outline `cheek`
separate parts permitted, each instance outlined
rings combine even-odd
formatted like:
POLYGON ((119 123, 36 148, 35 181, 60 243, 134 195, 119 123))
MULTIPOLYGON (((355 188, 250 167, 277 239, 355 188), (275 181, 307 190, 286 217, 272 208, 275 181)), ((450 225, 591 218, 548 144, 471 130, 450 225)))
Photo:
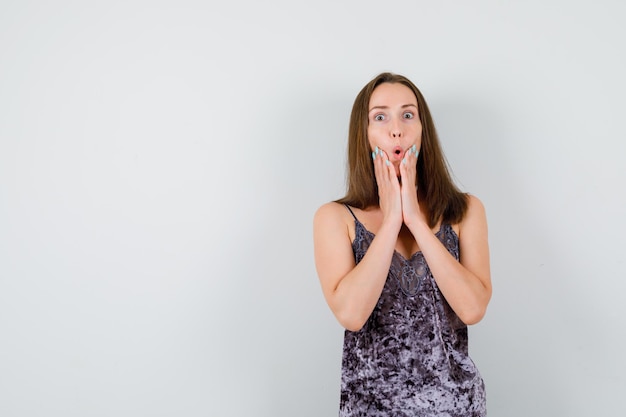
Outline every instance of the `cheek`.
POLYGON ((369 143, 371 148, 374 149, 379 143, 378 139, 378 135, 376 133, 373 129, 368 129, 367 133, 368 143, 369 143))
POLYGON ((419 124, 416 124, 415 129, 416 133, 421 137, 422 131, 423 130, 422 127, 421 123, 417 123, 419 124))
POLYGON ((416 142, 420 144, 421 144, 422 140, 422 129, 420 125, 416 130, 415 134, 416 138, 416 142))

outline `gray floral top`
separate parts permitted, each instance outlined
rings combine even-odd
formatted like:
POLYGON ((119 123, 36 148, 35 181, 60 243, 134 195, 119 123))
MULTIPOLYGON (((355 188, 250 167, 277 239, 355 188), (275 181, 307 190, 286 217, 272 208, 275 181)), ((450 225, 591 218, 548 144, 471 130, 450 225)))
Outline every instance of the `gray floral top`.
MULTIPOLYGON (((418 252, 407 259, 395 251, 383 291, 374 310, 363 328, 358 332, 345 331, 342 365, 340 416, 413 417, 445 416, 454 417, 482 417, 486 415, 486 400, 484 383, 476 367, 468 355, 468 329, 448 304, 439 289, 422 254, 418 252)), ((352 245, 357 264, 362 259, 374 237, 347 207, 355 218, 356 236, 352 245)), ((455 258, 459 259, 459 238, 449 224, 442 224, 436 236, 455 258)))

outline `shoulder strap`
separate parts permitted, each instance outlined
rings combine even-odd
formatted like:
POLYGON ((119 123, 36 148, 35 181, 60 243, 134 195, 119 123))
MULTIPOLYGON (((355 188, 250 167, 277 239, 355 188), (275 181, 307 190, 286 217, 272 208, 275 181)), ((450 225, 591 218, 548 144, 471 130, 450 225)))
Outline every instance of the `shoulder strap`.
POLYGON ((347 204, 344 204, 344 205, 352 215, 354 219, 358 221, 357 217, 355 215, 351 209, 347 204))

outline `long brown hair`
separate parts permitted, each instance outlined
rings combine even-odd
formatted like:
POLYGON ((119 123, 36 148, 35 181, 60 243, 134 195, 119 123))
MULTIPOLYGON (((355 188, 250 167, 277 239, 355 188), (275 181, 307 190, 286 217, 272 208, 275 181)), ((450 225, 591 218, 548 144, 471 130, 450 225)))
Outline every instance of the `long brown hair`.
POLYGON ((368 109, 371 96, 376 87, 384 83, 400 83, 411 89, 417 98, 419 116, 422 126, 422 137, 421 148, 417 162, 417 188, 419 201, 425 212, 429 226, 434 227, 440 219, 445 223, 455 224, 461 221, 467 209, 467 194, 460 191, 452 181, 447 162, 442 151, 430 112, 425 100, 418 88, 407 78, 401 75, 386 72, 380 74, 366 84, 356 97, 351 113, 348 138, 348 161, 347 194, 336 202, 363 209, 379 205, 378 191, 367 133, 368 127, 368 109))

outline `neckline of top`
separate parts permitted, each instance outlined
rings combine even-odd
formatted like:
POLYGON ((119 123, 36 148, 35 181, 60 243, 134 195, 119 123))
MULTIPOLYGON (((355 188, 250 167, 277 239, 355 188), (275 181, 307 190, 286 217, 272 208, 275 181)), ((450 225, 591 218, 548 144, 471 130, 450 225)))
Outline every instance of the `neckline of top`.
MULTIPOLYGON (((439 240, 441 240, 440 236, 444 231, 444 227, 449 230, 455 235, 458 241, 458 236, 450 224, 446 223, 442 221, 440 225, 439 229, 435 234, 439 240)), ((394 255, 399 257, 404 261, 410 261, 419 255, 423 256, 421 250, 416 251, 415 253, 411 254, 409 258, 407 258, 399 252, 394 248, 394 255)), ((375 238, 376 235, 365 227, 366 226, 362 223, 354 216, 355 225, 360 227, 366 232, 375 238)), ((353 241, 353 245, 356 240, 357 236, 355 232, 355 238, 353 241)))

